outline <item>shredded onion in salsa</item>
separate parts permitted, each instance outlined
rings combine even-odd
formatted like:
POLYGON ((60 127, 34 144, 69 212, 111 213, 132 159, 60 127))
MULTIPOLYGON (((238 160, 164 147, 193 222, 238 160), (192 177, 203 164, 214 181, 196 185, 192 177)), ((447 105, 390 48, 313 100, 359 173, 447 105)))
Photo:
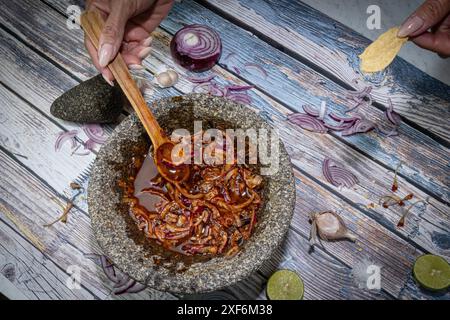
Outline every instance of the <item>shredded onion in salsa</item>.
POLYGON ((263 181, 262 177, 256 173, 254 169, 244 164, 237 164, 237 152, 234 152, 235 157, 232 162, 221 165, 194 164, 190 165, 189 178, 180 183, 168 180, 158 174, 150 181, 152 186, 140 191, 159 196, 160 200, 155 206, 154 210, 150 211, 139 203, 139 199, 134 196, 134 185, 121 184, 124 191, 124 202, 128 204, 130 214, 140 230, 144 231, 145 235, 169 250, 190 256, 195 255, 221 255, 232 256, 239 252, 242 245, 251 235, 255 228, 258 212, 262 204, 261 192, 263 181))

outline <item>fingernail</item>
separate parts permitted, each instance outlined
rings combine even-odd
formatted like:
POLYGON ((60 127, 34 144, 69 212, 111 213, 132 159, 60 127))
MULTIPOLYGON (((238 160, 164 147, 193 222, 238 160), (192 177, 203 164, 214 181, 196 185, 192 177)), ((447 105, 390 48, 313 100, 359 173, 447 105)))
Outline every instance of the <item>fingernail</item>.
POLYGON ((424 20, 418 16, 413 16, 403 23, 399 30, 397 34, 398 37, 404 37, 408 36, 412 34, 423 26, 424 22, 424 20))
POLYGON ((101 67, 106 67, 110 61, 112 57, 113 50, 113 46, 110 44, 106 43, 101 46, 99 53, 99 63, 101 67))
POLYGON ((150 46, 150 45, 152 42, 152 37, 150 36, 142 41, 142 45, 146 47, 150 46))
POLYGON ((114 83, 110 80, 103 74, 102 75, 102 76, 104 79, 110 86, 114 87, 114 83))
POLYGON ((141 70, 145 68, 142 65, 138 64, 131 64, 127 67, 129 67, 129 69, 134 70, 141 70))
POLYGON ((150 53, 151 52, 151 48, 149 47, 145 47, 147 48, 144 48, 139 52, 138 57, 142 59, 146 58, 150 53))

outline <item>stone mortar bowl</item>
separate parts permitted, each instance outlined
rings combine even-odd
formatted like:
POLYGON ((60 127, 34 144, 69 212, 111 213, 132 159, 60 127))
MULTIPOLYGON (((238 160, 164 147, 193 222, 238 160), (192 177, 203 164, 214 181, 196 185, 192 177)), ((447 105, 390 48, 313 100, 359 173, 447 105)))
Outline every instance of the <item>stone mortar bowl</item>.
MULTIPOLYGON (((132 114, 119 125, 101 149, 95 161, 88 189, 88 204, 94 232, 101 247, 116 266, 136 280, 158 290, 187 294, 218 290, 248 277, 270 258, 275 249, 280 245, 288 229, 293 213, 295 198, 295 185, 290 160, 280 140, 279 170, 276 174, 264 176, 263 207, 259 213, 258 220, 254 233, 245 243, 239 253, 232 258, 220 257, 185 264, 167 254, 161 247, 150 246, 142 231, 138 230, 122 203, 122 194, 117 184, 130 166, 133 157, 145 154, 150 148, 150 140, 136 116, 132 114)), ((204 130, 208 126, 215 128, 252 128, 264 128, 270 131, 270 126, 253 111, 247 107, 222 98, 198 94, 185 95, 187 96, 167 98, 154 102, 151 108, 163 129, 169 134, 176 128, 186 128, 192 132, 193 120, 202 120, 204 130)))

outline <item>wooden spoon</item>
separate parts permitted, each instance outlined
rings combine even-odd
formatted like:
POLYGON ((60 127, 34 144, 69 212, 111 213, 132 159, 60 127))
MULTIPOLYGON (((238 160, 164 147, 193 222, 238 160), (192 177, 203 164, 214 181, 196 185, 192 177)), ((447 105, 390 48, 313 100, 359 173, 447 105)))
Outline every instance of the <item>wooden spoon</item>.
MULTIPOLYGON (((119 52, 114 59, 108 66, 122 90, 125 94, 142 123, 152 142, 154 149, 154 156, 158 169, 163 176, 169 180, 179 182, 185 180, 189 175, 189 166, 176 167, 172 166, 168 167, 163 163, 171 163, 170 157, 174 144, 165 134, 147 105, 137 85, 133 79, 121 54, 119 52)), ((98 10, 93 10, 85 11, 81 16, 81 24, 85 32, 97 50, 101 33, 104 25, 104 21, 98 10)))

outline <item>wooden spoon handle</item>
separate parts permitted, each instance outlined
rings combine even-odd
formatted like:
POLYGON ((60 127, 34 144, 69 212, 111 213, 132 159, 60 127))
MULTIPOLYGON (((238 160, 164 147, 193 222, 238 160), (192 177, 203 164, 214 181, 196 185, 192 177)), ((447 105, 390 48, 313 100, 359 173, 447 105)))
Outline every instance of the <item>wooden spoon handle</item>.
MULTIPOLYGON (((132 77, 124 60, 119 52, 115 58, 108 66, 116 80, 128 99, 150 137, 155 149, 167 140, 164 132, 156 120, 146 103, 140 91, 132 77)), ((94 10, 84 11, 81 17, 81 24, 85 32, 97 50, 98 50, 99 40, 103 28, 104 22, 98 11, 94 10)))

